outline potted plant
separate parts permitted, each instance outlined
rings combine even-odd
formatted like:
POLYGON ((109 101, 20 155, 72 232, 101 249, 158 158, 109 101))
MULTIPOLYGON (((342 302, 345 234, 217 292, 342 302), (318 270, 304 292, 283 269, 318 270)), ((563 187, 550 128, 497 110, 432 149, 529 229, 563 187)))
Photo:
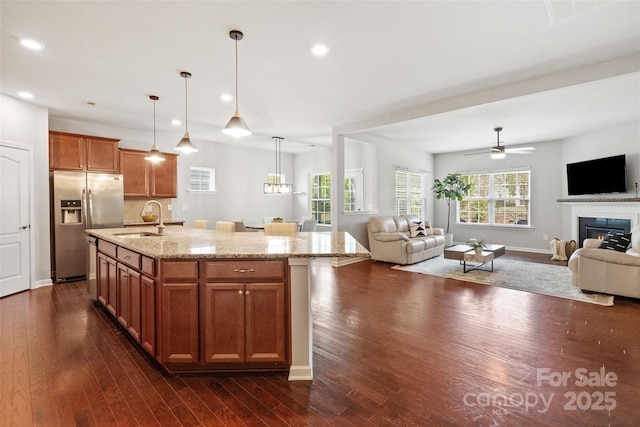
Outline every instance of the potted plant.
POLYGON ((485 250, 486 246, 483 240, 478 240, 474 238, 470 238, 465 244, 473 248, 473 250, 477 253, 481 253, 484 248, 485 250))
POLYGON ((435 179, 433 189, 437 200, 438 199, 444 199, 447 203, 448 209, 447 216, 446 239, 445 244, 449 246, 453 244, 453 236, 450 232, 451 202, 453 200, 463 201, 464 194, 471 188, 472 184, 465 184, 460 173, 449 173, 443 180, 435 179))
POLYGON ((283 222, 283 218, 279 217, 274 217, 272 220, 273 223, 281 223, 283 222))

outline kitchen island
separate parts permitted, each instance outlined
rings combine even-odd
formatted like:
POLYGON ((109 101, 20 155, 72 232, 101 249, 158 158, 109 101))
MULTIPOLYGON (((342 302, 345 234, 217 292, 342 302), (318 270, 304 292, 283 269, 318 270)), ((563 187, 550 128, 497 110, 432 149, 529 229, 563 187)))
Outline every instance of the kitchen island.
POLYGON ((87 234, 96 237, 98 250, 96 264, 97 300, 137 345, 169 373, 235 371, 288 371, 290 380, 309 380, 313 379, 312 358, 312 323, 310 305, 310 261, 317 257, 369 257, 369 252, 348 233, 302 232, 292 236, 266 236, 262 233, 222 233, 211 230, 180 227, 166 227, 162 236, 147 227, 129 228, 87 230, 87 234))

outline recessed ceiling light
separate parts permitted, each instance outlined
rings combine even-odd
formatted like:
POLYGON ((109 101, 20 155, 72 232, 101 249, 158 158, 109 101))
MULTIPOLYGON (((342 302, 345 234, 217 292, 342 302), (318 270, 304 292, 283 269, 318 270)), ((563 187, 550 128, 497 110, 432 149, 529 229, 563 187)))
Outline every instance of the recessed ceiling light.
POLYGON ((22 39, 20 42, 22 46, 34 50, 41 50, 45 47, 44 46, 43 44, 37 41, 29 39, 22 39))
POLYGON ((220 97, 221 100, 225 102, 229 102, 229 101, 233 100, 233 96, 229 94, 222 94, 220 97))
POLYGON ((326 54, 327 53, 329 49, 326 45, 320 44, 316 44, 312 46, 311 51, 314 55, 318 56, 322 56, 326 54))
POLYGON ((24 91, 20 91, 16 93, 21 97, 25 99, 33 99, 34 97, 34 95, 28 92, 24 91))
POLYGON ((177 119, 173 119, 171 122, 172 125, 177 126, 181 125, 182 124, 181 120, 177 119))

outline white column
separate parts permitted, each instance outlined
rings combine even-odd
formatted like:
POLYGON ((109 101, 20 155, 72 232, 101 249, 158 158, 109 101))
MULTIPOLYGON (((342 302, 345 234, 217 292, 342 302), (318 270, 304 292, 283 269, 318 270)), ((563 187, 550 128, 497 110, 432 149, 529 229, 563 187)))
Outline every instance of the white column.
POLYGON ((312 337, 312 321, 310 299, 310 276, 309 265, 311 258, 289 258, 289 273, 291 293, 291 339, 292 361, 288 381, 307 380, 313 380, 312 355, 313 348, 312 337))

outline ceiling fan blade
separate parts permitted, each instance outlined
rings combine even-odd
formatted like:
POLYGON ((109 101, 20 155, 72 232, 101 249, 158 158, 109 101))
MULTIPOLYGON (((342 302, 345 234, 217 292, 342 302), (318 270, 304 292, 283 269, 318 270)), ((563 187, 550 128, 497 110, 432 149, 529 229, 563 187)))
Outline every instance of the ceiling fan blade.
POLYGON ((535 151, 535 147, 523 147, 519 148, 509 148, 505 149, 506 153, 517 154, 531 154, 535 151))
POLYGON ((483 152, 477 152, 475 153, 470 153, 464 154, 462 155, 467 156, 471 159, 489 155, 491 153, 483 152))

